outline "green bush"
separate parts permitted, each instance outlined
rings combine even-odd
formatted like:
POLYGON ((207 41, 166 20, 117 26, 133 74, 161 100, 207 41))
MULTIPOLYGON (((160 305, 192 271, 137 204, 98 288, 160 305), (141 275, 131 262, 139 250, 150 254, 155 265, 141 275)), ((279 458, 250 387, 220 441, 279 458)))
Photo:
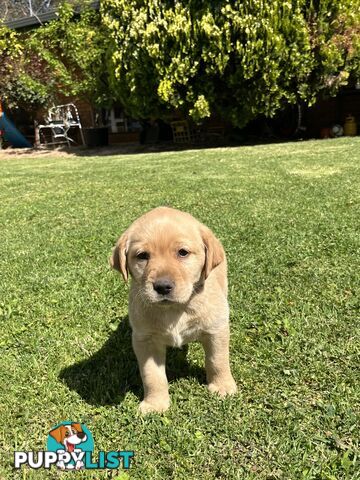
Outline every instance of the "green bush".
POLYGON ((360 2, 352 0, 343 0, 339 1, 329 0, 321 0, 314 2, 305 2, 304 13, 308 27, 312 54, 312 69, 308 80, 310 92, 315 96, 323 91, 334 95, 342 85, 347 85, 351 76, 353 81, 360 79, 360 2))
POLYGON ((181 0, 174 2, 163 0, 103 0, 102 5, 104 22, 113 40, 109 70, 114 94, 132 115, 143 117, 164 116, 175 109, 199 122, 214 112, 240 127, 259 115, 271 116, 285 105, 302 101, 312 104, 323 90, 333 92, 348 81, 349 75, 359 69, 359 30, 357 26, 360 18, 358 2, 326 0, 312 2, 301 0, 268 2, 264 0, 220 1, 181 0))
POLYGON ((0 28, 0 72, 2 79, 0 86, 0 98, 11 108, 24 106, 28 109, 47 106, 58 101, 64 96, 72 96, 81 97, 87 100, 94 106, 101 106, 110 102, 109 97, 110 93, 107 80, 107 73, 104 67, 108 41, 100 21, 100 13, 90 8, 83 8, 80 15, 76 15, 74 8, 71 4, 64 3, 59 9, 57 19, 50 22, 38 28, 25 32, 16 32, 4 27, 0 28))
MULTIPOLYGON (((9 108, 15 108, 23 105, 32 106, 39 106, 47 101, 47 94, 41 86, 36 80, 36 75, 29 75, 25 66, 27 65, 36 66, 26 56, 26 52, 24 43, 17 32, 11 30, 5 27, 0 27, 0 75, 1 79, 0 86, 0 100, 6 104, 9 108)), ((32 67, 33 73, 37 70, 32 67)))
POLYGON ((110 92, 107 80, 107 73, 104 67, 108 42, 106 34, 100 20, 99 12, 85 6, 81 9, 81 15, 75 15, 74 6, 66 2, 59 8, 58 19, 50 22, 42 27, 32 31, 29 37, 31 48, 52 71, 55 82, 54 87, 63 95, 81 97, 90 101, 95 107, 109 103, 110 92))

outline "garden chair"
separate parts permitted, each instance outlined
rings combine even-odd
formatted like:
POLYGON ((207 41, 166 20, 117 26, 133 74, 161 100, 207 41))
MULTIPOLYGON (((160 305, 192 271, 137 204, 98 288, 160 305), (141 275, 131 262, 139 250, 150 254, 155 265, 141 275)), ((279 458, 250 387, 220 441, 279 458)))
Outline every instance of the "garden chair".
POLYGON ((81 123, 77 108, 74 104, 70 103, 68 104, 55 106, 49 109, 44 124, 37 125, 38 131, 39 145, 57 145, 66 144, 70 147, 75 141, 70 135, 70 130, 75 128, 79 129, 82 144, 85 145, 84 137, 81 123), (51 142, 47 141, 46 131, 50 131, 51 137, 51 142))

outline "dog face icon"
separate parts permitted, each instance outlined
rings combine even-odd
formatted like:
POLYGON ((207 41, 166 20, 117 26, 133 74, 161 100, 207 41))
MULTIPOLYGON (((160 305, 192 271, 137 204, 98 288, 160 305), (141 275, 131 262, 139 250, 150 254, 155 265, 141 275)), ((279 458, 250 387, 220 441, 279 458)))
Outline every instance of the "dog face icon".
POLYGON ((81 443, 87 441, 87 435, 83 431, 81 425, 78 423, 72 423, 68 425, 62 425, 50 431, 49 434, 51 436, 59 443, 65 446, 65 451, 72 453, 76 447, 81 443))

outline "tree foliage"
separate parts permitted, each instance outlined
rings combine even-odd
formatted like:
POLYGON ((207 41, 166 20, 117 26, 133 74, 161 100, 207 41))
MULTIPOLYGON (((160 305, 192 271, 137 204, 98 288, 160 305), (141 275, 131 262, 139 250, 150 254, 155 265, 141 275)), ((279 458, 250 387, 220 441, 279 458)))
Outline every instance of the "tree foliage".
POLYGON ((350 73, 359 71, 359 33, 360 7, 357 1, 345 0, 289 0, 285 1, 247 0, 208 1, 194 0, 103 0, 103 20, 109 30, 113 41, 111 61, 109 67, 114 93, 133 115, 142 117, 159 116, 176 109, 198 121, 215 112, 239 127, 258 115, 271 116, 284 105, 302 101, 312 104, 323 90, 334 92, 348 81, 350 73))
POLYGON ((0 97, 9 107, 24 106, 36 108, 56 102, 60 96, 74 96, 81 97, 89 101, 93 106, 103 105, 109 101, 109 91, 106 72, 104 68, 108 42, 106 34, 100 22, 100 13, 90 8, 85 8, 81 11, 81 15, 76 15, 73 4, 65 3, 59 8, 58 18, 38 28, 25 32, 16 32, 4 27, 0 27, 0 70, 3 74, 0 86, 0 97))
POLYGON ((67 2, 60 7, 57 19, 33 31, 29 38, 31 47, 53 72, 56 79, 56 88, 63 94, 86 98, 96 106, 108 103, 110 94, 107 79, 107 73, 104 68, 108 44, 107 34, 102 26, 99 13, 91 8, 83 8, 80 16, 74 15, 74 7, 67 2))
POLYGON ((100 13, 86 6, 89 0, 82 2, 81 15, 76 14, 75 2, 60 5, 57 19, 30 31, 14 32, 4 27, 0 27, 0 97, 10 105, 47 105, 61 95, 83 97, 96 106, 105 106, 115 99, 121 101, 128 113, 138 118, 165 117, 176 110, 198 122, 214 113, 240 127, 259 115, 271 116, 287 104, 292 104, 301 101, 311 105, 323 92, 336 93, 339 87, 360 76, 360 1, 354 0, 177 0, 103 0, 100 13))
POLYGON ((360 79, 360 2, 356 0, 343 0, 339 1, 329 0, 319 0, 306 2, 303 11, 307 23, 311 45, 312 67, 309 77, 310 88, 314 95, 322 91, 329 92, 335 94, 340 87, 347 84, 351 76, 355 79, 360 79))
POLYGON ((23 41, 18 33, 5 27, 0 27, 0 75, 1 79, 0 86, 0 100, 5 103, 10 107, 41 105, 45 102, 48 96, 46 90, 43 84, 47 79, 42 77, 40 82, 37 80, 41 74, 41 69, 36 59, 28 50, 27 45, 23 41))

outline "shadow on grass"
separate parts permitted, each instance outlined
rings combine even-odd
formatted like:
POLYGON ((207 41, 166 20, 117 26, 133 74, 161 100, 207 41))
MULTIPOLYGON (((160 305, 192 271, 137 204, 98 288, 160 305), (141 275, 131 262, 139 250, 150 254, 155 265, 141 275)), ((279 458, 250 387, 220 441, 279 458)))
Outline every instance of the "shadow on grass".
MULTIPOLYGON (((88 403, 94 405, 118 405, 123 399, 127 391, 132 391, 140 400, 142 396, 142 384, 135 355, 131 343, 131 330, 127 316, 120 320, 119 327, 110 336, 101 349, 88 358, 63 369, 60 373, 59 377, 70 389, 75 391, 88 403)), ((203 369, 189 364, 186 357, 187 353, 187 346, 182 349, 175 349, 169 348, 167 354, 167 373, 169 381, 173 381, 179 378, 190 376, 198 378, 201 383, 205 383, 205 373, 203 369)))

